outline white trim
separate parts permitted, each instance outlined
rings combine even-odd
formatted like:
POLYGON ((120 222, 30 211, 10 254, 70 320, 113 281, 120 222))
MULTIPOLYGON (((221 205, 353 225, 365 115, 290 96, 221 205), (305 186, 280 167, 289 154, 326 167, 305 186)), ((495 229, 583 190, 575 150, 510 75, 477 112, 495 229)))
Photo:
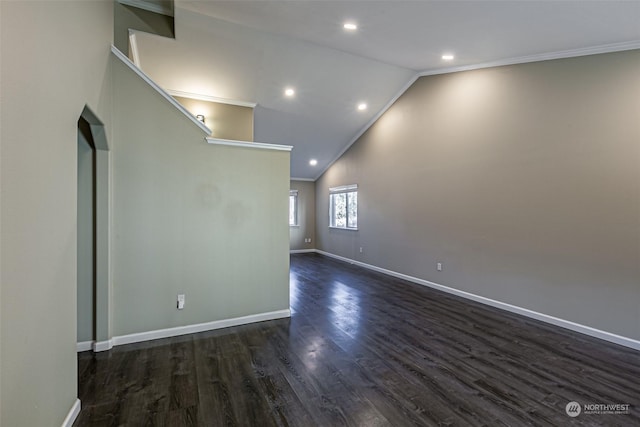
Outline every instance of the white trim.
POLYGON ((351 192, 358 189, 358 185, 356 184, 351 184, 349 185, 344 185, 336 187, 331 187, 330 186, 329 191, 331 194, 347 192, 351 192))
POLYGON ((229 140, 210 137, 206 137, 206 141, 210 144, 217 145, 231 146, 247 148, 260 149, 274 150, 279 151, 291 151, 293 146, 264 143, 245 141, 229 140))
POLYGON ((554 52, 511 58, 500 60, 477 64, 424 71, 419 73, 419 77, 474 70, 479 69, 519 64, 545 61, 591 55, 623 51, 627 50, 640 49, 640 41, 627 42, 584 48, 554 52))
POLYGON ((112 45, 111 48, 111 52, 127 66, 168 101, 208 135, 211 135, 211 129, 201 122, 184 107, 179 103, 168 93, 163 89, 139 68, 126 56, 118 49, 112 45))
POLYGON ((77 418, 81 410, 81 402, 77 397, 76 399, 62 423, 61 427, 72 427, 73 424, 77 418))
POLYGON ((599 54, 616 52, 629 50, 640 49, 640 40, 624 42, 585 48, 569 50, 505 59, 473 65, 454 67, 432 70, 427 70, 420 72, 413 76, 387 104, 359 131, 339 153, 334 159, 329 162, 325 168, 315 177, 314 181, 318 180, 371 126, 408 90, 419 77, 473 70, 478 69, 543 61, 599 54))
POLYGON ((129 29, 129 41, 130 53, 132 57, 133 62, 137 67, 141 69, 141 65, 138 48, 137 43, 136 33, 133 29, 129 29))
POLYGON ((422 279, 400 273, 351 259, 316 249, 315 252, 320 254, 375 271, 412 282, 454 295, 517 314, 577 332, 607 341, 637 350, 640 350, 640 340, 629 338, 563 319, 517 306, 470 293, 422 279))
POLYGON ((218 103, 239 106, 244 107, 255 108, 257 105, 257 103, 245 101, 222 98, 206 95, 187 92, 175 90, 170 89, 166 91, 173 96, 175 96, 198 100, 218 103))
POLYGON ((94 352, 98 352, 107 351, 112 349, 114 345, 114 343, 113 339, 112 339, 105 341, 93 342, 93 350, 94 352))
POLYGON ((166 7, 159 3, 151 3, 146 1, 138 0, 116 0, 121 4, 134 7, 148 11, 172 17, 174 16, 174 11, 172 7, 166 7))
POLYGON ((94 341, 85 341, 83 342, 77 342, 76 349, 77 352, 80 352, 92 350, 94 341))
POLYGON ((312 180, 314 181, 318 180, 353 144, 388 110, 414 83, 420 76, 419 72, 413 76, 384 106, 352 139, 348 143, 327 165, 326 167, 322 169, 318 175, 312 180))
POLYGON ((294 254, 311 253, 315 253, 318 251, 315 249, 293 249, 295 250, 290 250, 290 254, 294 254))
POLYGON ((241 325, 264 321, 291 317, 291 313, 289 309, 275 311, 269 312, 203 323, 164 329, 131 334, 114 337, 112 340, 115 346, 120 345, 146 341, 195 333, 241 325))
POLYGON ((311 182, 315 182, 315 179, 311 178, 303 178, 291 177, 290 180, 293 181, 300 181, 311 182))

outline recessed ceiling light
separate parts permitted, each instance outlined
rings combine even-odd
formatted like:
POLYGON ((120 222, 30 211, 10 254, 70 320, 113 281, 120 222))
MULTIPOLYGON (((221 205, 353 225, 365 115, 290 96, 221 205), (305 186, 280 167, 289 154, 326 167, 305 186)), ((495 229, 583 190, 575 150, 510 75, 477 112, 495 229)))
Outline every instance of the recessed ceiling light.
POLYGON ((361 111, 367 109, 367 104, 365 103, 360 103, 359 105, 358 103, 357 109, 361 111))
POLYGON ((358 28, 356 23, 352 22, 345 22, 343 26, 344 29, 348 31, 354 31, 358 28))
POLYGON ((295 90, 292 88, 286 88, 284 92, 287 97, 291 97, 295 95, 295 90))
POLYGON ((443 54, 442 57, 443 60, 449 61, 454 59, 454 55, 452 54, 443 54))
POLYGON ((316 166, 318 162, 316 159, 311 159, 309 162, 310 165, 312 166, 316 166))

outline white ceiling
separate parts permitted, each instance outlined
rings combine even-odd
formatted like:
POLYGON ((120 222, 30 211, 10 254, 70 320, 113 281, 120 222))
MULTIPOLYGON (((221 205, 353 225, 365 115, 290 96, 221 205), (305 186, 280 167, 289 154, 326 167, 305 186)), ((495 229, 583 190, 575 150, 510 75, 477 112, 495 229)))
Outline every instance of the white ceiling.
POLYGON ((176 40, 137 32, 138 49, 142 69, 166 89, 256 103, 254 137, 256 141, 292 145, 291 177, 315 179, 407 85, 419 73, 565 51, 568 57, 587 48, 605 46, 604 51, 633 47, 640 48, 640 1, 407 1, 395 0, 373 1, 340 1, 318 0, 294 1, 196 1, 178 0, 175 6, 176 40), (346 19, 358 22, 357 32, 347 33, 341 26, 346 19), (295 87, 296 95, 292 100, 283 95, 285 86, 295 87), (443 52, 452 52, 457 57, 449 63, 440 59, 443 52), (360 101, 368 102, 368 109, 363 112, 355 110, 360 101), (319 164, 313 168, 307 161, 315 157, 319 164))

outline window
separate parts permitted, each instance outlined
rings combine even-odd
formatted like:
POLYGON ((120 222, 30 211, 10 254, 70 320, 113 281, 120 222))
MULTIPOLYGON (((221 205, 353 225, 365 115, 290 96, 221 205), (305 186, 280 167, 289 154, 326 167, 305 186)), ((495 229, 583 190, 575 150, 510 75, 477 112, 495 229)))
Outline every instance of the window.
POLYGON ((298 226, 298 190, 291 190, 289 193, 289 226, 298 226))
POLYGON ((357 185, 353 184, 334 188, 330 188, 330 227, 349 229, 357 229, 357 185))

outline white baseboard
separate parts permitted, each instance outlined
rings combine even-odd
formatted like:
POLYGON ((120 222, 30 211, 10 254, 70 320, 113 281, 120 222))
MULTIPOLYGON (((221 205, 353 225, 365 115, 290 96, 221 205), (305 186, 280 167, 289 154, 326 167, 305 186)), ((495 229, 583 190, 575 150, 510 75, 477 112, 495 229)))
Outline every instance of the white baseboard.
POLYGON ((77 398, 69 411, 62 424, 61 427, 72 427, 72 426, 79 414, 81 409, 81 401, 77 398))
POLYGON ((375 271, 445 292, 454 295, 514 313, 581 333, 630 348, 640 350, 640 341, 573 322, 510 304, 477 295, 439 284, 372 265, 316 249, 314 252, 375 271))
POLYGON ((109 350, 114 346, 114 343, 112 339, 109 340, 93 342, 93 351, 96 352, 108 351, 109 350))
POLYGON ((290 317, 291 313, 289 309, 280 310, 228 319, 171 328, 131 334, 113 337, 112 341, 114 346, 164 338, 212 330, 258 322, 277 319, 290 317))
POLYGON ((316 249, 298 249, 294 250, 290 250, 290 254, 294 254, 309 253, 315 253, 316 251, 316 249))
POLYGON ((90 350, 94 347, 93 346, 94 341, 86 341, 82 342, 77 342, 77 346, 76 348, 77 352, 89 351, 90 350))

